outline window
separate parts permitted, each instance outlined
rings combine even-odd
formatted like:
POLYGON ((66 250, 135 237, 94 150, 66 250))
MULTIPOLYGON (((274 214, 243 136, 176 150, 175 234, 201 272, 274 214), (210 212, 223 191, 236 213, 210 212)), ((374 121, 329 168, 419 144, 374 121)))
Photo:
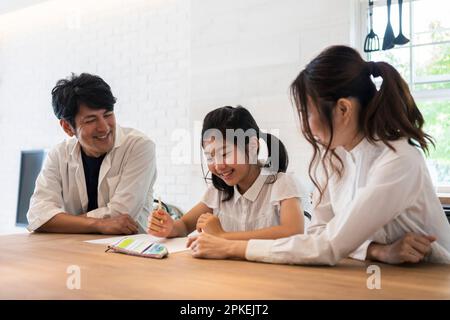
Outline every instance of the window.
MULTIPOLYGON (((397 69, 408 83, 415 99, 425 119, 425 131, 434 137, 436 144, 436 148, 430 150, 430 155, 427 160, 434 183, 438 186, 438 192, 450 192, 450 13, 450 0, 404 0, 403 5, 403 34, 410 40, 407 44, 384 51, 378 51, 366 54, 367 60, 389 62, 397 69)), ((386 0, 374 1, 373 16, 373 22, 374 32, 378 35, 381 49, 387 22, 387 11, 386 0)), ((391 23, 396 37, 399 32, 399 10, 397 1, 393 0, 391 8, 391 23)), ((361 1, 361 7, 363 30, 361 46, 369 29, 368 18, 368 1, 361 1)))

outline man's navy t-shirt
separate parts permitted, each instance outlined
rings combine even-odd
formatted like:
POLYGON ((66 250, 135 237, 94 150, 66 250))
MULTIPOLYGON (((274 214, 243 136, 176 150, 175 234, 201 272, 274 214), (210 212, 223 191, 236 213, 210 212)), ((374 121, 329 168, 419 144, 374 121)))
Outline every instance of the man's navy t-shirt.
POLYGON ((98 208, 98 203, 97 199, 98 195, 98 181, 100 168, 103 160, 106 154, 103 155, 97 158, 93 157, 87 156, 81 148, 81 152, 84 170, 85 176, 86 185, 88 197, 88 212, 94 210, 98 208))

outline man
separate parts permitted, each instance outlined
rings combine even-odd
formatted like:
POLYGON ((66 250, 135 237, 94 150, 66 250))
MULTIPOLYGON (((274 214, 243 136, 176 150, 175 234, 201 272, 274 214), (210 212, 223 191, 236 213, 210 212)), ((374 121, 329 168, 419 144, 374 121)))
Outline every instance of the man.
POLYGON ((59 119, 61 127, 70 138, 58 145, 50 151, 40 174, 37 179, 34 193, 30 201, 30 208, 27 214, 29 231, 73 233, 131 234, 146 230, 148 217, 153 201, 152 195, 156 174, 155 145, 149 138, 134 129, 122 128, 116 124, 114 112, 115 99, 108 84, 98 76, 84 73, 78 76, 73 75, 68 79, 59 80, 52 91, 52 103, 55 115, 59 119))

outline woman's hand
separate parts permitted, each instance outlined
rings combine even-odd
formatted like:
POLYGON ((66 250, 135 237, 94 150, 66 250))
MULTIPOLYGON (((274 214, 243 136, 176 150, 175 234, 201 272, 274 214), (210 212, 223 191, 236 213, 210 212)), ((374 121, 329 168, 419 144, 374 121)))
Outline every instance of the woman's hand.
POLYGON ((228 240, 205 233, 201 233, 200 235, 188 239, 187 246, 191 249, 192 255, 196 258, 222 259, 233 258, 241 259, 245 259, 245 254, 247 246, 247 241, 228 240))
POLYGON ((203 232, 211 234, 220 237, 225 233, 221 225, 220 221, 218 217, 210 213, 204 213, 198 218, 196 228, 198 232, 203 232))
POLYGON ((407 233, 406 235, 389 245, 384 245, 373 243, 369 244, 367 255, 368 259, 372 259, 391 264, 412 263, 417 263, 425 259, 426 256, 430 254, 431 250, 431 244, 437 239, 433 236, 426 236, 413 233, 407 233))
POLYGON ((162 210, 154 210, 149 217, 147 233, 159 237, 168 237, 171 233, 173 229, 174 225, 174 221, 170 215, 166 211, 162 210))

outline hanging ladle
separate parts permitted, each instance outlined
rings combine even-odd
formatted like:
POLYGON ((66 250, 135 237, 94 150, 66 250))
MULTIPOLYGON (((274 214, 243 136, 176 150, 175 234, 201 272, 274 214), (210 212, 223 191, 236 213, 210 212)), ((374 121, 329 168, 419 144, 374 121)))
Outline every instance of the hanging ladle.
POLYGON ((403 45, 409 42, 409 39, 404 36, 402 32, 402 6, 403 0, 398 0, 399 8, 399 32, 398 36, 394 39, 394 44, 401 45, 403 45))
POLYGON ((395 44, 394 45, 395 36, 391 25, 390 18, 391 0, 387 0, 387 7, 388 17, 387 15, 388 20, 384 36, 382 50, 387 50, 393 48, 395 44))

